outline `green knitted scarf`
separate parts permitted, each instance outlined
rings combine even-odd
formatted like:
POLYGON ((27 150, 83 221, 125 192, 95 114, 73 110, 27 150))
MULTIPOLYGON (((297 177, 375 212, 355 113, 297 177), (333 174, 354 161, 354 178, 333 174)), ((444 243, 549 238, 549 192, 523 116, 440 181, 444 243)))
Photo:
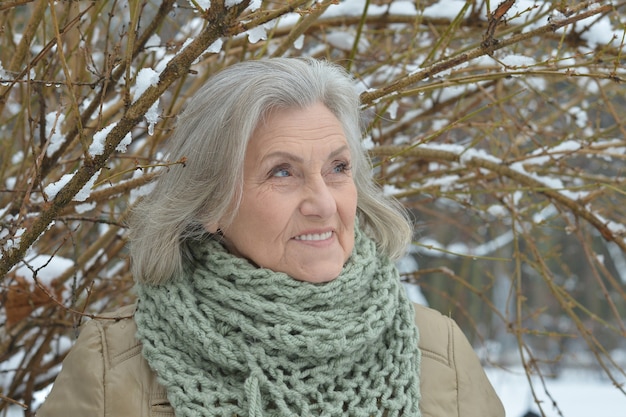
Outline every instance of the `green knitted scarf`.
POLYGON ((297 281, 282 273, 255 267, 245 260, 231 255, 215 240, 208 239, 190 246, 195 260, 188 273, 159 286, 137 284, 139 303, 135 317, 145 358, 167 390, 169 399, 178 417, 199 416, 288 416, 297 417, 320 416, 394 416, 419 417, 419 375, 420 355, 412 305, 407 298, 394 265, 377 251, 375 243, 357 229, 354 250, 341 275, 331 282, 320 284, 297 281))

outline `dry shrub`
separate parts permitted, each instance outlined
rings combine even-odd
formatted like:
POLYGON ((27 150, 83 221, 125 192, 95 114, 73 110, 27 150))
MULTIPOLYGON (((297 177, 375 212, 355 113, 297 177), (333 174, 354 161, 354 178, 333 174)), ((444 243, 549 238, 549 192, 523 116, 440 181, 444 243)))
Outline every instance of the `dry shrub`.
POLYGON ((361 89, 366 121, 364 144, 373 157, 376 180, 416 215, 416 240, 408 260, 420 265, 403 270, 405 279, 419 284, 430 305, 454 316, 478 347, 499 346, 484 357, 487 364, 506 367, 521 364, 529 375, 553 376, 564 366, 598 367, 624 393, 625 365, 616 359, 625 346, 626 224, 624 90, 624 2, 575 2, 491 1, 446 2, 446 14, 437 1, 302 1, 229 4, 213 1, 207 11, 199 1, 69 1, 19 0, 0 3, 0 218, 1 273, 0 352, 0 411, 10 404, 22 404, 28 416, 39 400, 35 394, 50 384, 82 321, 133 300, 126 247, 125 219, 138 197, 147 192, 156 171, 181 169, 185 161, 169 161, 159 152, 187 99, 213 72, 239 61, 271 56, 312 56, 337 62, 352 72, 361 89))

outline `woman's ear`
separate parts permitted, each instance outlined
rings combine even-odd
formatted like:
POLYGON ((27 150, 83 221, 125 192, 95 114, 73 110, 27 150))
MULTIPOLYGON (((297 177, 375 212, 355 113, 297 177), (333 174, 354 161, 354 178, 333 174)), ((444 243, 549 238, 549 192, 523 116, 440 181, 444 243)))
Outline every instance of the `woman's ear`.
POLYGON ((220 229, 218 223, 213 223, 209 224, 205 224, 204 227, 210 234, 217 234, 219 229, 220 229))

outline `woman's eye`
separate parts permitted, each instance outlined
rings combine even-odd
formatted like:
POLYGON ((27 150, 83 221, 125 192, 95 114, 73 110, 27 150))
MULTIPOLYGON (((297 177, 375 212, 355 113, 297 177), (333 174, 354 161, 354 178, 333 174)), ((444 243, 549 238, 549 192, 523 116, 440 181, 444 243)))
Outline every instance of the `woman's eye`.
POLYGON ((350 166, 349 163, 345 162, 339 162, 335 164, 333 168, 333 173, 344 173, 350 170, 350 166))
POLYGON ((280 177, 278 178, 284 177, 288 177, 292 174, 291 173, 288 167, 281 166, 275 168, 271 170, 270 175, 272 177, 280 177))

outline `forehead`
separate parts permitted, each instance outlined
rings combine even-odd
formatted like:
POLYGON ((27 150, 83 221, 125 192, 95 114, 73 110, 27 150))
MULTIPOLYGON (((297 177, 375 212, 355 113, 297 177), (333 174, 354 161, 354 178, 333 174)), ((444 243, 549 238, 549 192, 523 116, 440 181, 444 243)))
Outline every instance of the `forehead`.
POLYGON ((302 108, 276 109, 270 112, 255 129, 251 137, 246 154, 262 154, 282 148, 301 147, 323 148, 327 146, 345 146, 348 142, 342 125, 335 115, 321 103, 317 103, 311 106, 302 108))

